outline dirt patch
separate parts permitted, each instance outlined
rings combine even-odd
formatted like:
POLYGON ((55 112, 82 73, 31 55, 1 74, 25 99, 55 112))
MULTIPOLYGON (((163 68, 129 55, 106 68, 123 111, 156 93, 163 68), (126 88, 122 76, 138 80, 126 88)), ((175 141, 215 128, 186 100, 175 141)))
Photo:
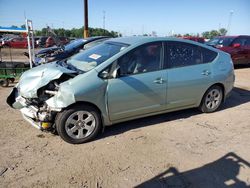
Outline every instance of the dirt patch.
POLYGON ((250 143, 250 84, 249 80, 250 68, 238 68, 236 72, 236 84, 231 96, 219 112, 204 115, 195 109, 187 110, 150 117, 119 124, 107 128, 99 138, 92 142, 80 145, 71 145, 64 142, 57 136, 37 130, 24 121, 19 112, 8 107, 4 100, 12 88, 0 88, 0 187, 137 187, 239 187, 250 187, 250 143))

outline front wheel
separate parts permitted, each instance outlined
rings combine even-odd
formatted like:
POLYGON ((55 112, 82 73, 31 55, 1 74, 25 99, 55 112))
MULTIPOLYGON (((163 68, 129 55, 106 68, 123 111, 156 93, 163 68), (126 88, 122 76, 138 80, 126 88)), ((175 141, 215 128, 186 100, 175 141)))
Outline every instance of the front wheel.
POLYGON ((97 136, 101 129, 101 120, 99 112, 94 107, 86 105, 82 105, 73 106, 72 108, 65 110, 57 116, 56 121, 56 129, 60 137, 65 141, 72 144, 79 144, 87 142, 93 139, 97 136))
POLYGON ((220 106, 222 102, 223 98, 223 92, 221 87, 216 85, 211 87, 207 90, 207 91, 203 97, 202 101, 199 108, 202 112, 206 113, 210 113, 216 111, 220 106))

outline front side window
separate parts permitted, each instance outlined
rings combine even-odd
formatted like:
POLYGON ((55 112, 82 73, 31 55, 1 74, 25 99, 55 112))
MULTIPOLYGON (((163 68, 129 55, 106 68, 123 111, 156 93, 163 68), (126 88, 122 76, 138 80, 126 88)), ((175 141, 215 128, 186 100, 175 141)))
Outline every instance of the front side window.
POLYGON ((182 42, 169 42, 167 43, 166 52, 167 58, 166 58, 168 66, 171 68, 187 66, 199 64, 203 63, 202 62, 202 58, 201 53, 198 46, 182 42))
POLYGON ((160 42, 153 42, 155 43, 151 43, 143 45, 129 52, 120 58, 117 62, 119 69, 119 74, 120 76, 124 76, 134 74, 149 72, 160 70, 161 64, 162 43, 160 42))

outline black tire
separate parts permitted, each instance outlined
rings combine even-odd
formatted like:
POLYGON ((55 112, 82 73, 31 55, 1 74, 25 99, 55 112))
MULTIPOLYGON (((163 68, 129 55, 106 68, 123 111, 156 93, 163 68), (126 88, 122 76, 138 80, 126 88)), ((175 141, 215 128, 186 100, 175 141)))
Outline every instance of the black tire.
POLYGON ((223 90, 221 86, 215 85, 211 87, 206 91, 206 92, 203 97, 201 103, 199 107, 199 110, 205 113, 211 113, 215 111, 221 106, 223 99, 223 90), (212 95, 213 91, 215 96, 213 96, 212 95), (218 96, 217 98, 216 96, 217 94, 218 96), (210 94, 210 98, 209 96, 210 94))
POLYGON ((2 79, 4 80, 0 80, 0 85, 3 87, 8 87, 9 85, 9 80, 7 79, 2 79))
MULTIPOLYGON (((100 115, 100 114, 97 109, 93 107, 88 105, 82 104, 84 105, 75 105, 68 109, 66 109, 62 112, 57 115, 55 123, 56 125, 56 130, 60 137, 65 141, 71 144, 81 144, 92 140, 100 133, 102 126, 100 115), (67 124, 68 120, 69 122, 71 117, 72 117, 78 112, 82 113, 83 111, 86 112, 87 112, 93 116, 90 116, 94 118, 93 121, 95 121, 95 126, 90 134, 83 138, 72 138, 67 131, 68 130, 69 131, 68 126, 67 128, 65 127, 69 125, 73 125, 71 128, 78 126, 80 127, 80 125, 67 124)), ((71 135, 75 136, 78 134, 74 134, 73 135, 73 130, 71 135)), ((82 124, 83 127, 86 126, 85 121, 83 126, 82 124)), ((74 133, 78 133, 79 130, 77 130, 74 133)), ((79 121, 81 120, 77 120, 75 121, 79 121)))

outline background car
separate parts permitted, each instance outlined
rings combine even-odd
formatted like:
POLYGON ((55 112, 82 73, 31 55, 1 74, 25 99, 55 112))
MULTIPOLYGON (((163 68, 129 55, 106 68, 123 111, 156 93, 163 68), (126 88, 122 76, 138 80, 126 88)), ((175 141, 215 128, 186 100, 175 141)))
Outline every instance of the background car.
POLYGON ((232 61, 229 54, 214 48, 192 41, 169 38, 139 37, 124 37, 111 39, 87 50, 77 54, 66 60, 54 62, 39 66, 25 72, 19 80, 18 88, 14 88, 7 100, 9 105, 20 110, 27 121, 39 129, 56 130, 63 140, 70 143, 77 144, 85 142, 95 138, 100 131, 106 126, 125 121, 157 114, 184 109, 197 107, 203 112, 209 113, 217 110, 221 105, 233 88, 235 76, 232 61))
POLYGON ((49 38, 46 36, 41 36, 37 41, 37 45, 40 47, 45 47, 46 43, 46 40, 49 38))
MULTIPOLYGON (((26 48, 28 47, 28 43, 27 38, 21 37, 16 37, 18 38, 13 38, 7 41, 5 41, 4 45, 9 47, 16 48, 26 48)), ((35 47, 37 47, 36 42, 35 44, 35 40, 34 43, 35 47)))
POLYGON ((216 37, 212 39, 208 42, 206 44, 210 46, 212 46, 226 52, 230 54, 235 65, 240 64, 250 64, 250 36, 245 35, 241 35, 239 36, 224 36, 216 37))
POLYGON ((56 45, 58 46, 67 44, 69 41, 70 40, 66 37, 48 37, 46 41, 45 47, 50 47, 56 45))
POLYGON ((205 38, 201 37, 195 37, 189 36, 187 37, 181 37, 184 39, 195 41, 201 43, 205 43, 205 38))
POLYGON ((16 36, 12 37, 6 36, 7 37, 3 37, 1 40, 1 46, 3 47, 8 46, 8 42, 15 38, 18 38, 20 36, 16 36))
POLYGON ((47 62, 56 61, 64 59, 69 57, 77 53, 81 50, 84 50, 92 47, 110 38, 108 37, 103 36, 99 36, 97 37, 91 37, 83 39, 77 39, 72 41, 66 45, 65 46, 57 47, 52 47, 43 49, 39 51, 35 54, 36 60, 35 64, 42 64, 38 62, 40 62, 44 63, 47 62))

